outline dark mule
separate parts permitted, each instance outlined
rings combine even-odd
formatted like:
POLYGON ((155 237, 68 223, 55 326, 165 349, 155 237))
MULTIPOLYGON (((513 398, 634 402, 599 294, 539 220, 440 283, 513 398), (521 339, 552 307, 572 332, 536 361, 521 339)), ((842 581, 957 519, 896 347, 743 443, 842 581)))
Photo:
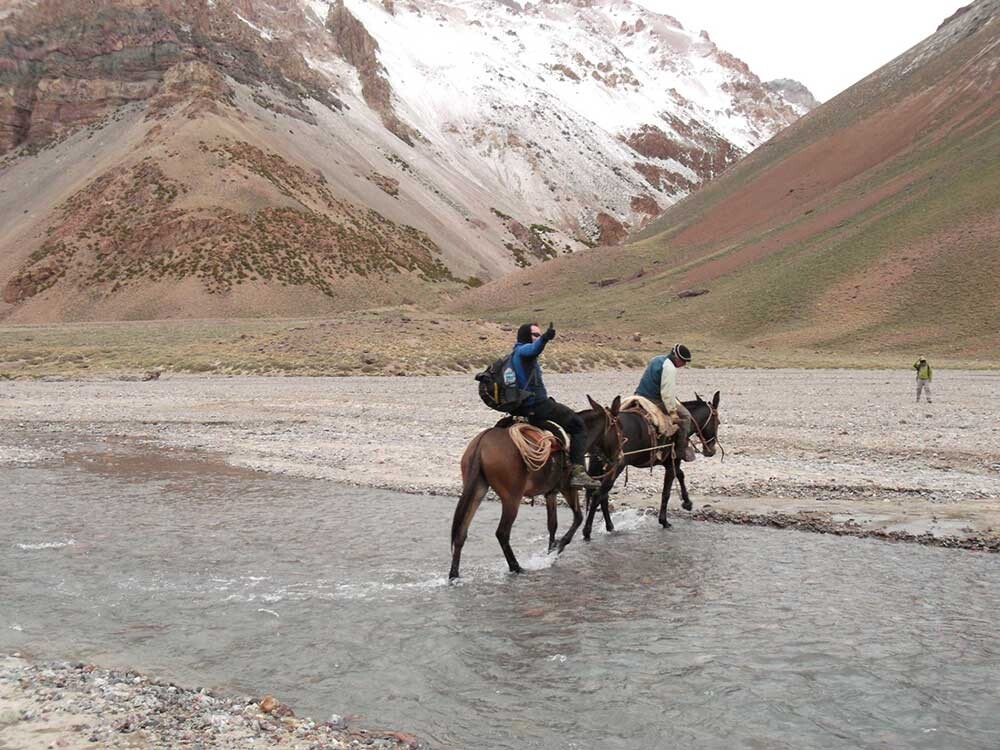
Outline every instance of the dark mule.
MULTIPOLYGON (((591 455, 588 471, 592 476, 603 477, 601 488, 587 492, 588 512, 583 531, 584 539, 590 539, 593 522, 598 506, 602 511, 607 531, 613 531, 614 527, 609 513, 608 502, 609 493, 618 477, 627 466, 646 468, 656 465, 664 465, 665 473, 658 520, 665 529, 671 525, 665 516, 674 477, 678 478, 684 510, 691 510, 692 506, 687 490, 680 456, 671 460, 669 438, 665 449, 666 455, 663 460, 652 461, 657 451, 649 449, 654 447, 646 419, 639 413, 626 411, 618 414, 618 422, 623 441, 623 454, 616 460, 610 460, 606 454, 595 453, 591 455)), ((710 404, 696 394, 696 400, 682 402, 692 415, 692 435, 700 439, 703 456, 710 457, 716 453, 719 421, 718 407, 721 393, 716 391, 710 404)))
MULTIPOLYGON (((565 451, 555 451, 543 467, 536 472, 530 472, 505 427, 494 427, 483 431, 472 440, 464 452, 461 462, 463 489, 454 514, 452 529, 452 561, 449 578, 458 578, 461 553, 472 519, 488 489, 493 488, 501 502, 501 516, 496 535, 512 573, 523 572, 510 546, 510 532, 524 496, 545 495, 549 528, 550 550, 555 546, 556 514, 556 494, 561 492, 574 515, 572 526, 557 544, 560 553, 570 542, 583 520, 577 489, 569 487, 568 457, 565 451)), ((616 399, 610 409, 600 406, 587 396, 592 408, 579 413, 586 426, 586 449, 610 444, 618 439, 616 415, 620 399, 616 399)))

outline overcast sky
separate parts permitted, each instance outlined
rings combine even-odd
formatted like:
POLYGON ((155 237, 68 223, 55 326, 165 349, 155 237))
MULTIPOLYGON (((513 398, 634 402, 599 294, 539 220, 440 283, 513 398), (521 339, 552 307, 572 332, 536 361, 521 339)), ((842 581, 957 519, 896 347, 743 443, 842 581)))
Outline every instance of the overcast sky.
POLYGON ((807 0, 758 0, 751 2, 736 0, 634 0, 651 10, 672 15, 688 30, 706 30, 718 46, 744 60, 763 81, 786 77, 802 81, 821 102, 827 100, 883 65, 933 32, 944 19, 972 0, 837 0, 833 2, 811 2, 807 0))

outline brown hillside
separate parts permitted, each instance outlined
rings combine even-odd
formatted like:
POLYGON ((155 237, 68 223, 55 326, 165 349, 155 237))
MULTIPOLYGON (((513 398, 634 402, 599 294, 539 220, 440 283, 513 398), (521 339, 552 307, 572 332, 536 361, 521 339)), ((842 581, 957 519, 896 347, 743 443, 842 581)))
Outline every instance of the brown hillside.
MULTIPOLYGON (((456 283, 441 259, 441 250, 425 233, 393 221, 373 209, 340 197, 322 172, 272 150, 276 142, 251 121, 239 118, 227 103, 235 93, 217 76, 202 96, 154 99, 144 117, 135 112, 124 127, 126 140, 136 143, 94 177, 66 187, 63 199, 55 203, 44 226, 6 253, 2 264, 11 271, 1 293, 11 321, 135 317, 199 317, 215 314, 244 315, 260 311, 289 313, 301 309, 331 310, 406 300, 406 288, 456 283)), ((65 179, 56 174, 43 181, 50 196, 49 182, 65 179)), ((385 185, 373 182, 371 190, 385 194, 385 185)), ((19 163, 6 176, 17 175, 19 163)))
POLYGON ((510 271, 605 241, 620 241, 709 176, 714 175, 804 111, 762 84, 747 66, 668 17, 635 6, 633 22, 620 25, 618 0, 527 6, 516 16, 486 0, 439 0, 403 5, 292 0, 9 0, 0 7, 0 321, 29 322, 175 317, 300 316, 410 303, 427 306, 510 271), (453 55, 431 56, 409 42, 416 29, 441 50, 460 49, 469 75, 455 75, 453 55), (626 118, 579 110, 595 93, 618 102, 626 118), (530 44, 555 42, 548 63, 525 54, 519 27, 530 44), (723 110, 705 109, 721 95, 730 105, 723 110), (715 89, 707 92, 690 59, 715 89), (648 91, 664 100, 650 108, 648 91))
POLYGON ((13 322, 97 319, 303 314, 405 302, 459 286, 445 262, 476 266, 455 233, 409 197, 409 187, 390 175, 392 152, 376 164, 351 152, 334 128, 343 105, 295 54, 260 37, 232 14, 206 14, 201 3, 176 0, 150 8, 110 1, 89 4, 39 2, 13 18, 0 36, 0 78, 12 84, 0 96, 0 179, 0 316, 13 322), (445 249, 414 225, 433 226, 445 249))
POLYGON ((666 331, 708 347, 714 342, 778 349, 857 350, 872 353, 928 348, 969 356, 1000 356, 1000 300, 996 293, 1000 257, 1000 1, 980 0, 949 19, 934 35, 780 133, 703 189, 671 208, 625 247, 599 249, 528 270, 466 294, 455 309, 489 312, 505 318, 554 317, 612 331, 666 331), (679 293, 694 289, 707 292, 694 296, 679 293))

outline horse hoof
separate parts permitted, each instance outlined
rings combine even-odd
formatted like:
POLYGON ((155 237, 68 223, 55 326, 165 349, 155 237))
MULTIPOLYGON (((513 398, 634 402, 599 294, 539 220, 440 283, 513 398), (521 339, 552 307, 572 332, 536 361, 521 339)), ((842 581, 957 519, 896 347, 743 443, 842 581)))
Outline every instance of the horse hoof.
POLYGON ((614 525, 610 523, 606 525, 606 531, 609 533, 613 532, 615 529, 614 525))
POLYGON ((582 536, 583 540, 586 541, 591 541, 591 534, 588 532, 584 532, 582 536))
POLYGON ((668 520, 664 519, 660 519, 660 523, 663 528, 671 528, 672 526, 668 520))
POLYGON ((693 507, 693 503, 689 500, 684 500, 682 503, 682 508, 687 511, 691 511, 693 507))

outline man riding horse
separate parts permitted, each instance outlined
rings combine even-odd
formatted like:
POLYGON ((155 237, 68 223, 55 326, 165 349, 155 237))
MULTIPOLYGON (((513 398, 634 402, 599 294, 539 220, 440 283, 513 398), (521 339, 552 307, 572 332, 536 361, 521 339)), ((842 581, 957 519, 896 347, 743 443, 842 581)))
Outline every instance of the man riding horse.
POLYGON ((656 356, 650 360, 641 378, 635 394, 648 399, 661 408, 678 427, 673 437, 675 455, 689 461, 694 460, 694 451, 687 442, 691 431, 691 414, 676 396, 676 371, 690 362, 692 358, 690 350, 682 344, 677 343, 669 354, 656 356))
POLYGON ((545 421, 551 421, 561 426, 566 432, 570 440, 569 452, 571 467, 570 486, 576 488, 598 488, 600 483, 588 475, 584 466, 585 446, 585 428, 583 420, 575 411, 549 397, 543 382, 538 358, 548 342, 555 338, 556 332, 552 322, 543 334, 537 323, 525 323, 519 327, 512 359, 518 387, 530 393, 519 409, 513 411, 513 415, 526 417, 531 424, 542 428, 545 421))

